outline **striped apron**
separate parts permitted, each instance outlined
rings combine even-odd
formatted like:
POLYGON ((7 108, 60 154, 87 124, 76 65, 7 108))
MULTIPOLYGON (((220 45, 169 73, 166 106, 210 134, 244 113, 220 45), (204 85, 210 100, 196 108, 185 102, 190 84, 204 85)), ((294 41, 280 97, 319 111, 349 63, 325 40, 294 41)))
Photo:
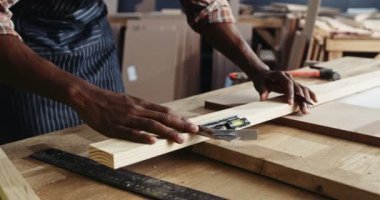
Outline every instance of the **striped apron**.
MULTIPOLYGON (((12 19, 18 32, 29 47, 42 57, 56 64, 56 66, 81 78, 99 87, 120 93, 124 91, 115 47, 111 30, 106 18, 107 12, 105 4, 100 0, 20 0, 12 9, 14 15, 12 19)), ((0 85, 0 144, 66 128, 82 124, 83 122, 72 108, 68 106, 31 93, 0 85)))

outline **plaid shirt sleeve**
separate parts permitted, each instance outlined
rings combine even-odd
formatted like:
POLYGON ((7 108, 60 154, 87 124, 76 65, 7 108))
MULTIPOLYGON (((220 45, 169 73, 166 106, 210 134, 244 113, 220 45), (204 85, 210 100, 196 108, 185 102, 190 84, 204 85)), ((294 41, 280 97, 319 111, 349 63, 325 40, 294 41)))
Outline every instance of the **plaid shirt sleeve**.
POLYGON ((18 33, 14 30, 14 25, 12 21, 11 20, 12 14, 9 8, 15 4, 18 0, 0 0, 0 35, 8 34, 10 35, 14 35, 20 37, 18 33))
POLYGON ((180 0, 183 8, 188 20, 189 24, 193 27, 198 24, 226 23, 231 23, 235 22, 231 9, 227 0, 180 0))

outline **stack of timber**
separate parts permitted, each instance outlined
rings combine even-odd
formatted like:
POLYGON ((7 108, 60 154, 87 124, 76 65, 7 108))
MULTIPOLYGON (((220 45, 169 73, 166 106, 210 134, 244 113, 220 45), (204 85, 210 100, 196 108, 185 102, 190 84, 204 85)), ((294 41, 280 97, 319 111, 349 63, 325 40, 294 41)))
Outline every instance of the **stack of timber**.
POLYGON ((343 54, 347 52, 356 53, 364 52, 369 53, 380 53, 380 31, 378 27, 380 20, 378 19, 371 19, 360 21, 356 21, 345 18, 341 18, 319 17, 316 23, 313 37, 310 44, 307 56, 307 60, 321 61, 325 61, 343 57, 343 54))

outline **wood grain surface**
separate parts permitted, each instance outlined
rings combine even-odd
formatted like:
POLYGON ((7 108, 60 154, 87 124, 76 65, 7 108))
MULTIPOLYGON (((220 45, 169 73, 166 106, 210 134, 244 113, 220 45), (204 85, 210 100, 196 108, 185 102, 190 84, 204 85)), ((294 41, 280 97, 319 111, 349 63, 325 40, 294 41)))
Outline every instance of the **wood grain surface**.
POLYGON ((8 158, 0 147, 0 199, 3 200, 38 200, 39 198, 35 193, 29 184, 17 170, 10 160, 8 158))

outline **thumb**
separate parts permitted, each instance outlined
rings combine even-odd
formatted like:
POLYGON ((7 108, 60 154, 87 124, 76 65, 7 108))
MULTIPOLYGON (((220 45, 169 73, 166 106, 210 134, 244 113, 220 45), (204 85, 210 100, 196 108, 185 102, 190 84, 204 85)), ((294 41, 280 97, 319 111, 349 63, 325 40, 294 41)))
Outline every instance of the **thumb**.
POLYGON ((260 100, 263 101, 267 100, 269 96, 270 91, 267 89, 263 89, 260 93, 260 100))

